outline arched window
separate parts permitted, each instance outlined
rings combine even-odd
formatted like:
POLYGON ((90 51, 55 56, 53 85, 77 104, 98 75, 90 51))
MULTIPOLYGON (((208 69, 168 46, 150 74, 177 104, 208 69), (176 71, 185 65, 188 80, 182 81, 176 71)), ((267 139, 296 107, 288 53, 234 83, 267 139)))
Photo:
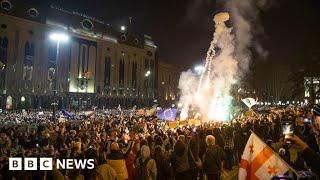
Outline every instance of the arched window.
POLYGON ((120 60, 119 69, 119 85, 122 86, 124 85, 124 70, 125 64, 123 59, 120 60))
POLYGON ((33 56, 34 56, 34 43, 31 43, 30 46, 30 54, 28 55, 33 56))
POLYGON ((28 40, 25 44, 25 46, 24 60, 23 65, 24 63, 23 71, 23 79, 26 80, 31 80, 32 78, 33 69, 34 59, 34 53, 35 49, 34 47, 34 43, 29 43, 28 40))
POLYGON ((8 42, 8 38, 6 37, 0 37, 0 89, 5 89, 5 81, 6 77, 5 79, 6 73, 5 73, 6 71, 7 58, 8 42))
POLYGON ((3 48, 7 48, 8 46, 8 41, 7 37, 4 37, 2 40, 2 46, 3 48))
POLYGON ((110 86, 110 82, 111 66, 111 59, 108 55, 106 58, 105 56, 105 64, 104 79, 104 85, 105 87, 110 86))
POLYGON ((53 61, 51 62, 54 63, 56 62, 56 55, 57 49, 57 45, 53 43, 50 43, 49 48, 49 61, 53 61))
POLYGON ((29 42, 26 42, 25 44, 24 59, 24 64, 25 66, 28 62, 28 56, 30 53, 30 46, 29 42))
POLYGON ((132 65, 132 85, 131 83, 132 87, 136 88, 137 73, 137 62, 133 62, 132 65))
POLYGON ((0 58, 1 62, 6 64, 7 60, 7 53, 8 45, 8 41, 7 37, 3 37, 2 39, 0 36, 0 58))

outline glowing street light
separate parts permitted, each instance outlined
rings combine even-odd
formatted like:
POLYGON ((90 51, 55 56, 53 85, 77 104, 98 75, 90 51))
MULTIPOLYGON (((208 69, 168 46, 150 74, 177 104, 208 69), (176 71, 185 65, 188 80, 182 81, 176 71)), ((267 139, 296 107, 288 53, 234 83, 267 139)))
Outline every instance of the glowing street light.
POLYGON ((121 28, 120 26, 121 31, 125 31, 126 29, 126 27, 122 25, 121 28))
POLYGON ((69 41, 69 36, 67 34, 63 33, 51 33, 49 36, 49 38, 53 41, 55 41, 59 43, 60 42, 65 42, 69 41))

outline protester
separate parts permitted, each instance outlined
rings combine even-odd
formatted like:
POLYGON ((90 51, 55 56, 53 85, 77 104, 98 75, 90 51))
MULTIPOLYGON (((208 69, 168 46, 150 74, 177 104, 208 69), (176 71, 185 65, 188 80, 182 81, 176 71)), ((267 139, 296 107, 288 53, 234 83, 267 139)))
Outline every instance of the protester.
POLYGON ((174 152, 172 153, 171 160, 172 166, 174 170, 174 173, 175 179, 182 179, 187 180, 192 179, 192 173, 190 167, 188 154, 189 150, 188 146, 185 144, 183 138, 185 136, 180 136, 180 140, 177 141, 174 147, 174 152))
POLYGON ((219 180, 220 178, 221 173, 223 170, 223 162, 226 159, 223 151, 221 147, 215 144, 215 137, 211 135, 208 135, 206 138, 207 149, 203 157, 203 166, 204 172, 208 180, 219 180))
POLYGON ((120 180, 124 180, 128 179, 128 173, 125 161, 125 158, 123 153, 120 148, 118 143, 114 142, 110 144, 110 152, 109 157, 107 161, 108 164, 116 171, 118 179, 120 180))
POLYGON ((155 149, 154 158, 156 163, 157 171, 157 180, 171 180, 173 177, 173 171, 168 157, 165 156, 163 148, 160 146, 156 146, 155 149))
POLYGON ((108 113, 96 111, 94 115, 86 116, 79 112, 72 112, 69 120, 58 122, 52 122, 51 111, 44 111, 40 116, 37 111, 17 112, 8 112, 0 114, 0 175, 6 179, 37 178, 44 177, 58 177, 56 179, 77 179, 81 178, 88 179, 138 179, 203 179, 204 174, 209 179, 219 179, 224 165, 229 173, 238 166, 240 158, 243 152, 248 139, 253 130, 260 138, 272 146, 279 143, 280 148, 274 148, 284 160, 299 170, 311 169, 315 173, 319 174, 319 150, 318 141, 319 127, 315 117, 308 117, 312 123, 308 123, 303 121, 311 109, 307 107, 290 106, 262 110, 256 109, 257 116, 249 117, 239 114, 227 123, 213 122, 203 123, 196 126, 187 124, 173 128, 168 128, 165 122, 154 116, 134 115, 125 112, 119 113, 113 110, 108 113), (55 159, 62 159, 71 158, 77 159, 94 158, 96 167, 92 170, 85 169, 77 170, 65 170, 61 169, 43 173, 35 173, 24 171, 8 171, 8 157, 51 157, 55 159), (285 145, 280 139, 282 135, 281 123, 289 120, 297 124, 295 131, 305 143, 303 144, 294 136, 291 143, 301 147, 297 157, 307 163, 298 164, 290 152, 293 147, 285 145))
POLYGON ((297 136, 295 135, 289 139, 292 142, 303 152, 301 154, 303 159, 307 164, 310 169, 311 167, 311 170, 319 176, 320 176, 320 165, 319 167, 320 161, 320 155, 316 153, 316 151, 308 146, 307 143, 306 143, 297 136))
POLYGON ((135 178, 141 180, 156 180, 157 178, 157 169, 156 162, 150 156, 150 149, 147 145, 143 145, 141 148, 141 157, 138 158, 136 164, 136 169, 135 178))

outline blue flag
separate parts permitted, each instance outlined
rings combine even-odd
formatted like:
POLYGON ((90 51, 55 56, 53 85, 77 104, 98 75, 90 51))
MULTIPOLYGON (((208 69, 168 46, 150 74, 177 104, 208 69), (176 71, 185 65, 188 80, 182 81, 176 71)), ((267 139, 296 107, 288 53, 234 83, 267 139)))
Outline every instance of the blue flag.
POLYGON ((173 120, 176 118, 177 112, 178 110, 175 108, 170 108, 162 110, 157 113, 157 117, 160 119, 168 121, 173 120))
POLYGON ((72 117, 71 113, 67 111, 62 109, 61 111, 62 115, 68 118, 71 118, 72 117))

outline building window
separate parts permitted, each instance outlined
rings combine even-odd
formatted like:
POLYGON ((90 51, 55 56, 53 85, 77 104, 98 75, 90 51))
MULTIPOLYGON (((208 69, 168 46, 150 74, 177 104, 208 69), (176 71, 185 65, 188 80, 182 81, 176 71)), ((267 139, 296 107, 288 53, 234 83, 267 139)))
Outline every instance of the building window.
POLYGON ((132 85, 131 83, 132 87, 136 88, 137 73, 137 62, 133 62, 132 65, 132 85))
POLYGON ((104 68, 105 66, 104 77, 104 87, 107 88, 105 87, 110 86, 110 82, 111 66, 111 57, 105 57, 105 61, 104 68))
POLYGON ((49 61, 56 62, 57 47, 57 45, 53 43, 51 45, 50 43, 49 50, 49 61))
POLYGON ((8 41, 7 37, 0 37, 0 89, 5 89, 5 80, 7 59, 8 42, 8 41))
POLYGON ((81 24, 84 29, 88 30, 92 30, 93 26, 93 25, 92 21, 88 19, 85 19, 81 21, 81 24))
POLYGON ((31 17, 37 17, 39 14, 38 10, 34 8, 30 8, 28 11, 28 15, 31 17))
POLYGON ((7 60, 7 53, 8 45, 8 41, 7 37, 0 37, 0 61, 5 64, 6 64, 7 60))
POLYGON ((23 67, 23 80, 31 80, 32 78, 33 69, 34 61, 34 52, 35 48, 34 47, 34 43, 25 42, 25 49, 23 67))
POLYGON ((124 85, 124 74, 125 76, 124 72, 125 68, 124 70, 125 66, 125 63, 123 59, 120 60, 119 69, 119 85, 123 87, 124 85))
POLYGON ((122 42, 126 41, 126 37, 123 33, 123 35, 121 35, 121 41, 124 41, 122 42))
POLYGON ((11 2, 7 0, 2 0, 0 5, 2 9, 7 11, 11 10, 12 6, 11 2))
POLYGON ((1 24, 1 28, 4 29, 8 28, 7 27, 7 25, 5 24, 1 24))
POLYGON ((135 38, 134 41, 135 45, 138 45, 139 43, 139 42, 138 38, 135 38))
POLYGON ((144 81, 144 88, 148 88, 148 80, 146 78, 144 81))
POLYGON ((57 52, 57 45, 54 43, 50 43, 49 46, 48 55, 49 55, 48 59, 49 58, 47 75, 48 85, 50 90, 53 90, 53 82, 55 75, 56 62, 57 56, 56 58, 57 52))
POLYGON ((148 67, 148 59, 145 59, 144 68, 147 69, 148 67))

